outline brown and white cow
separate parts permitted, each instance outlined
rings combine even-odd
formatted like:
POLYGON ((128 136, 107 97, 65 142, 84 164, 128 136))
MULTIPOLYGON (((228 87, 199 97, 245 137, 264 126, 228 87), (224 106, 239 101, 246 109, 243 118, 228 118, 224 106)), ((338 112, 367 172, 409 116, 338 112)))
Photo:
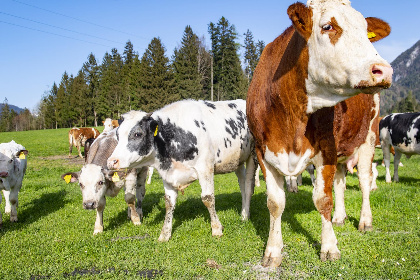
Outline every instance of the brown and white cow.
POLYGON ((362 92, 370 94, 377 93, 380 89, 390 87, 392 79, 392 69, 388 62, 381 58, 371 43, 387 36, 390 31, 389 25, 378 18, 365 18, 358 12, 352 8, 348 0, 309 0, 306 7, 303 3, 296 3, 290 6, 287 11, 293 25, 264 49, 249 89, 247 100, 247 114, 249 127, 255 139, 256 153, 266 181, 267 189, 267 204, 270 214, 270 230, 262 265, 276 267, 281 264, 283 243, 281 232, 281 218, 285 205, 284 176, 297 176, 311 163, 317 168, 317 176, 313 194, 313 201, 321 216, 322 224, 321 247, 321 260, 332 260, 340 258, 336 237, 332 228, 331 213, 333 205, 332 188, 339 157, 335 138, 338 130, 334 127, 334 108, 328 108, 362 92))
POLYGON ((102 122, 104 126, 104 128, 103 132, 108 132, 119 126, 119 124, 118 120, 113 120, 110 118, 106 118, 104 122, 103 120, 102 122))
POLYGON ((72 157, 71 156, 73 145, 77 148, 79 156, 83 158, 82 154, 81 153, 81 147, 84 147, 85 145, 86 140, 92 138, 96 139, 99 135, 99 131, 95 128, 89 128, 85 127, 77 128, 75 127, 69 130, 69 157, 72 157))

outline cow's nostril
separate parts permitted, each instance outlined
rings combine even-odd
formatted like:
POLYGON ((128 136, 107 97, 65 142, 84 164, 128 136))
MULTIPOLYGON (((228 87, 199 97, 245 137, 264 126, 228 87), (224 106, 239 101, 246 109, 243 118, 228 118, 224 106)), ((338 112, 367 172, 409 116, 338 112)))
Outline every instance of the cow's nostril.
POLYGON ((94 202, 87 202, 83 203, 84 208, 87 209, 92 210, 90 209, 95 209, 96 207, 96 203, 94 202))
POLYGON ((372 67, 372 73, 375 75, 383 75, 383 71, 378 67, 375 65, 372 67))

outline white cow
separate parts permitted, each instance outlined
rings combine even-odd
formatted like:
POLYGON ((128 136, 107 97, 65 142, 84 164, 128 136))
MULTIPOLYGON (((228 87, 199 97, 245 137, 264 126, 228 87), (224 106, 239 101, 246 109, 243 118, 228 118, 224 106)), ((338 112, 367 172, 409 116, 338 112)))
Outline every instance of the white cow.
POLYGON ((106 167, 106 161, 117 145, 116 129, 109 132, 102 133, 93 143, 88 154, 87 164, 82 167, 81 171, 75 173, 71 172, 61 175, 62 179, 69 183, 78 181, 82 192, 84 208, 90 210, 97 209, 97 215, 93 235, 103 232, 103 213, 106 202, 106 196, 115 197, 123 187, 125 190, 125 200, 128 206, 128 215, 134 225, 140 225, 143 216, 142 207, 142 203, 145 193, 145 182, 148 168, 133 169, 117 172, 109 171, 106 167))
MULTIPOLYGON (((26 170, 27 165, 27 161, 26 157, 29 152, 21 145, 12 140, 10 143, 0 143, 0 188, 3 192, 6 202, 5 209, 5 213, 10 213, 10 221, 15 223, 18 219, 17 216, 18 196, 26 170)), ((2 218, 0 212, 0 228, 2 224, 2 218)), ((1 202, 1 194, 0 196, 0 204, 1 202)))
POLYGON ((184 189, 195 180, 199 180, 202 189, 201 198, 210 213, 212 232, 212 236, 222 236, 222 226, 215 210, 214 183, 214 175, 236 171, 242 195, 242 218, 247 219, 249 215, 249 209, 250 199, 254 189, 256 165, 252 151, 253 145, 253 139, 248 129, 245 113, 245 100, 211 102, 203 101, 184 100, 169 105, 151 114, 137 111, 132 111, 124 115, 124 120, 118 131, 119 142, 114 152, 108 160, 109 169, 134 168, 146 166, 152 166, 158 171, 162 178, 165 190, 166 215, 159 241, 167 241, 171 237, 173 213, 178 192, 184 189))

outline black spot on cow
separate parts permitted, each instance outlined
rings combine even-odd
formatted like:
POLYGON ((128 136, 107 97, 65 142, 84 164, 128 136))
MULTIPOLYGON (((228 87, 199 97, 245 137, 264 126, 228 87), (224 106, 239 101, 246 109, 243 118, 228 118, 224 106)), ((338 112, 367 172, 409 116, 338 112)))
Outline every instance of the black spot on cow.
POLYGON ((213 109, 216 109, 216 105, 208 101, 204 101, 204 104, 209 107, 213 109))
POLYGON ((153 146, 154 141, 153 132, 150 131, 150 123, 152 119, 149 117, 147 117, 138 122, 131 130, 128 136, 128 140, 127 149, 131 152, 137 152, 140 156, 144 156, 150 153, 153 146))
POLYGON ((203 121, 201 121, 201 124, 204 131, 206 131, 205 125, 203 121))
POLYGON ((168 170, 171 166, 173 160, 182 162, 194 159, 198 153, 197 140, 196 136, 189 131, 186 131, 180 127, 175 124, 171 123, 169 119, 165 124, 159 117, 157 121, 159 127, 158 131, 158 135, 154 139, 154 144, 158 152, 157 157, 161 163, 161 169, 168 170))
POLYGON ((217 157, 220 157, 220 152, 221 152, 219 148, 217 152, 217 157))
POLYGON ((200 128, 200 122, 199 124, 198 120, 194 120, 195 125, 199 128, 200 128))
POLYGON ((232 141, 230 139, 226 138, 224 138, 225 149, 226 148, 228 148, 228 143, 230 148, 232 145, 232 141))
POLYGON ((238 108, 236 107, 238 106, 234 103, 229 103, 228 106, 232 109, 238 108))

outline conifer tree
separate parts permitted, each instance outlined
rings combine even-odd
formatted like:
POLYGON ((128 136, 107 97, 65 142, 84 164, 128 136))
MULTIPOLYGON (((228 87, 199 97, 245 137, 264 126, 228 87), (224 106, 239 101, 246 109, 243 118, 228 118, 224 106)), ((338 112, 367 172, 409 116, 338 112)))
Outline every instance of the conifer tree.
POLYGON ((137 108, 141 110, 151 112, 165 105, 180 99, 174 92, 174 82, 173 73, 169 64, 169 60, 165 55, 165 49, 161 42, 160 38, 153 38, 141 59, 139 72, 141 81, 141 86, 138 92, 138 103, 137 108))
POLYGON ((133 106, 132 101, 135 96, 135 85, 138 78, 132 74, 135 70, 132 68, 139 65, 134 63, 138 60, 138 56, 134 50, 133 44, 129 40, 125 46, 123 54, 122 82, 123 93, 120 111, 124 113, 130 110, 133 106))
POLYGON ((252 79, 255 68, 258 62, 258 58, 257 49, 255 45, 253 37, 252 32, 248 29, 246 33, 244 33, 245 38, 244 41, 244 45, 245 51, 244 55, 245 65, 245 74, 247 78, 249 84, 251 80, 252 79))
POLYGON ((247 86, 246 87, 247 82, 241 67, 240 59, 238 54, 239 44, 236 43, 237 33, 234 26, 230 24, 226 18, 222 17, 217 24, 211 23, 209 25, 209 32, 211 40, 213 60, 215 90, 219 100, 225 100, 241 98, 245 98, 246 94, 247 86))
POLYGON ((58 127, 69 127, 71 126, 70 115, 70 104, 69 91, 71 80, 72 78, 68 76, 67 72, 63 73, 61 81, 57 90, 57 96, 55 104, 55 106, 57 109, 56 114, 57 112, 56 118, 58 123, 58 127))
POLYGON ((190 26, 187 26, 184 31, 183 37, 181 41, 181 45, 179 49, 174 49, 173 62, 173 66, 175 78, 175 83, 176 89, 181 99, 186 99, 190 98, 198 100, 203 98, 203 87, 201 83, 201 77, 199 71, 199 60, 200 42, 197 35, 193 31, 190 26))
POLYGON ((91 52, 88 57, 88 61, 84 63, 82 70, 83 70, 85 76, 87 87, 87 94, 85 102, 86 111, 90 111, 90 113, 87 117, 87 122, 94 125, 95 127, 98 126, 97 114, 97 110, 95 100, 98 96, 99 88, 99 68, 95 56, 91 52))

